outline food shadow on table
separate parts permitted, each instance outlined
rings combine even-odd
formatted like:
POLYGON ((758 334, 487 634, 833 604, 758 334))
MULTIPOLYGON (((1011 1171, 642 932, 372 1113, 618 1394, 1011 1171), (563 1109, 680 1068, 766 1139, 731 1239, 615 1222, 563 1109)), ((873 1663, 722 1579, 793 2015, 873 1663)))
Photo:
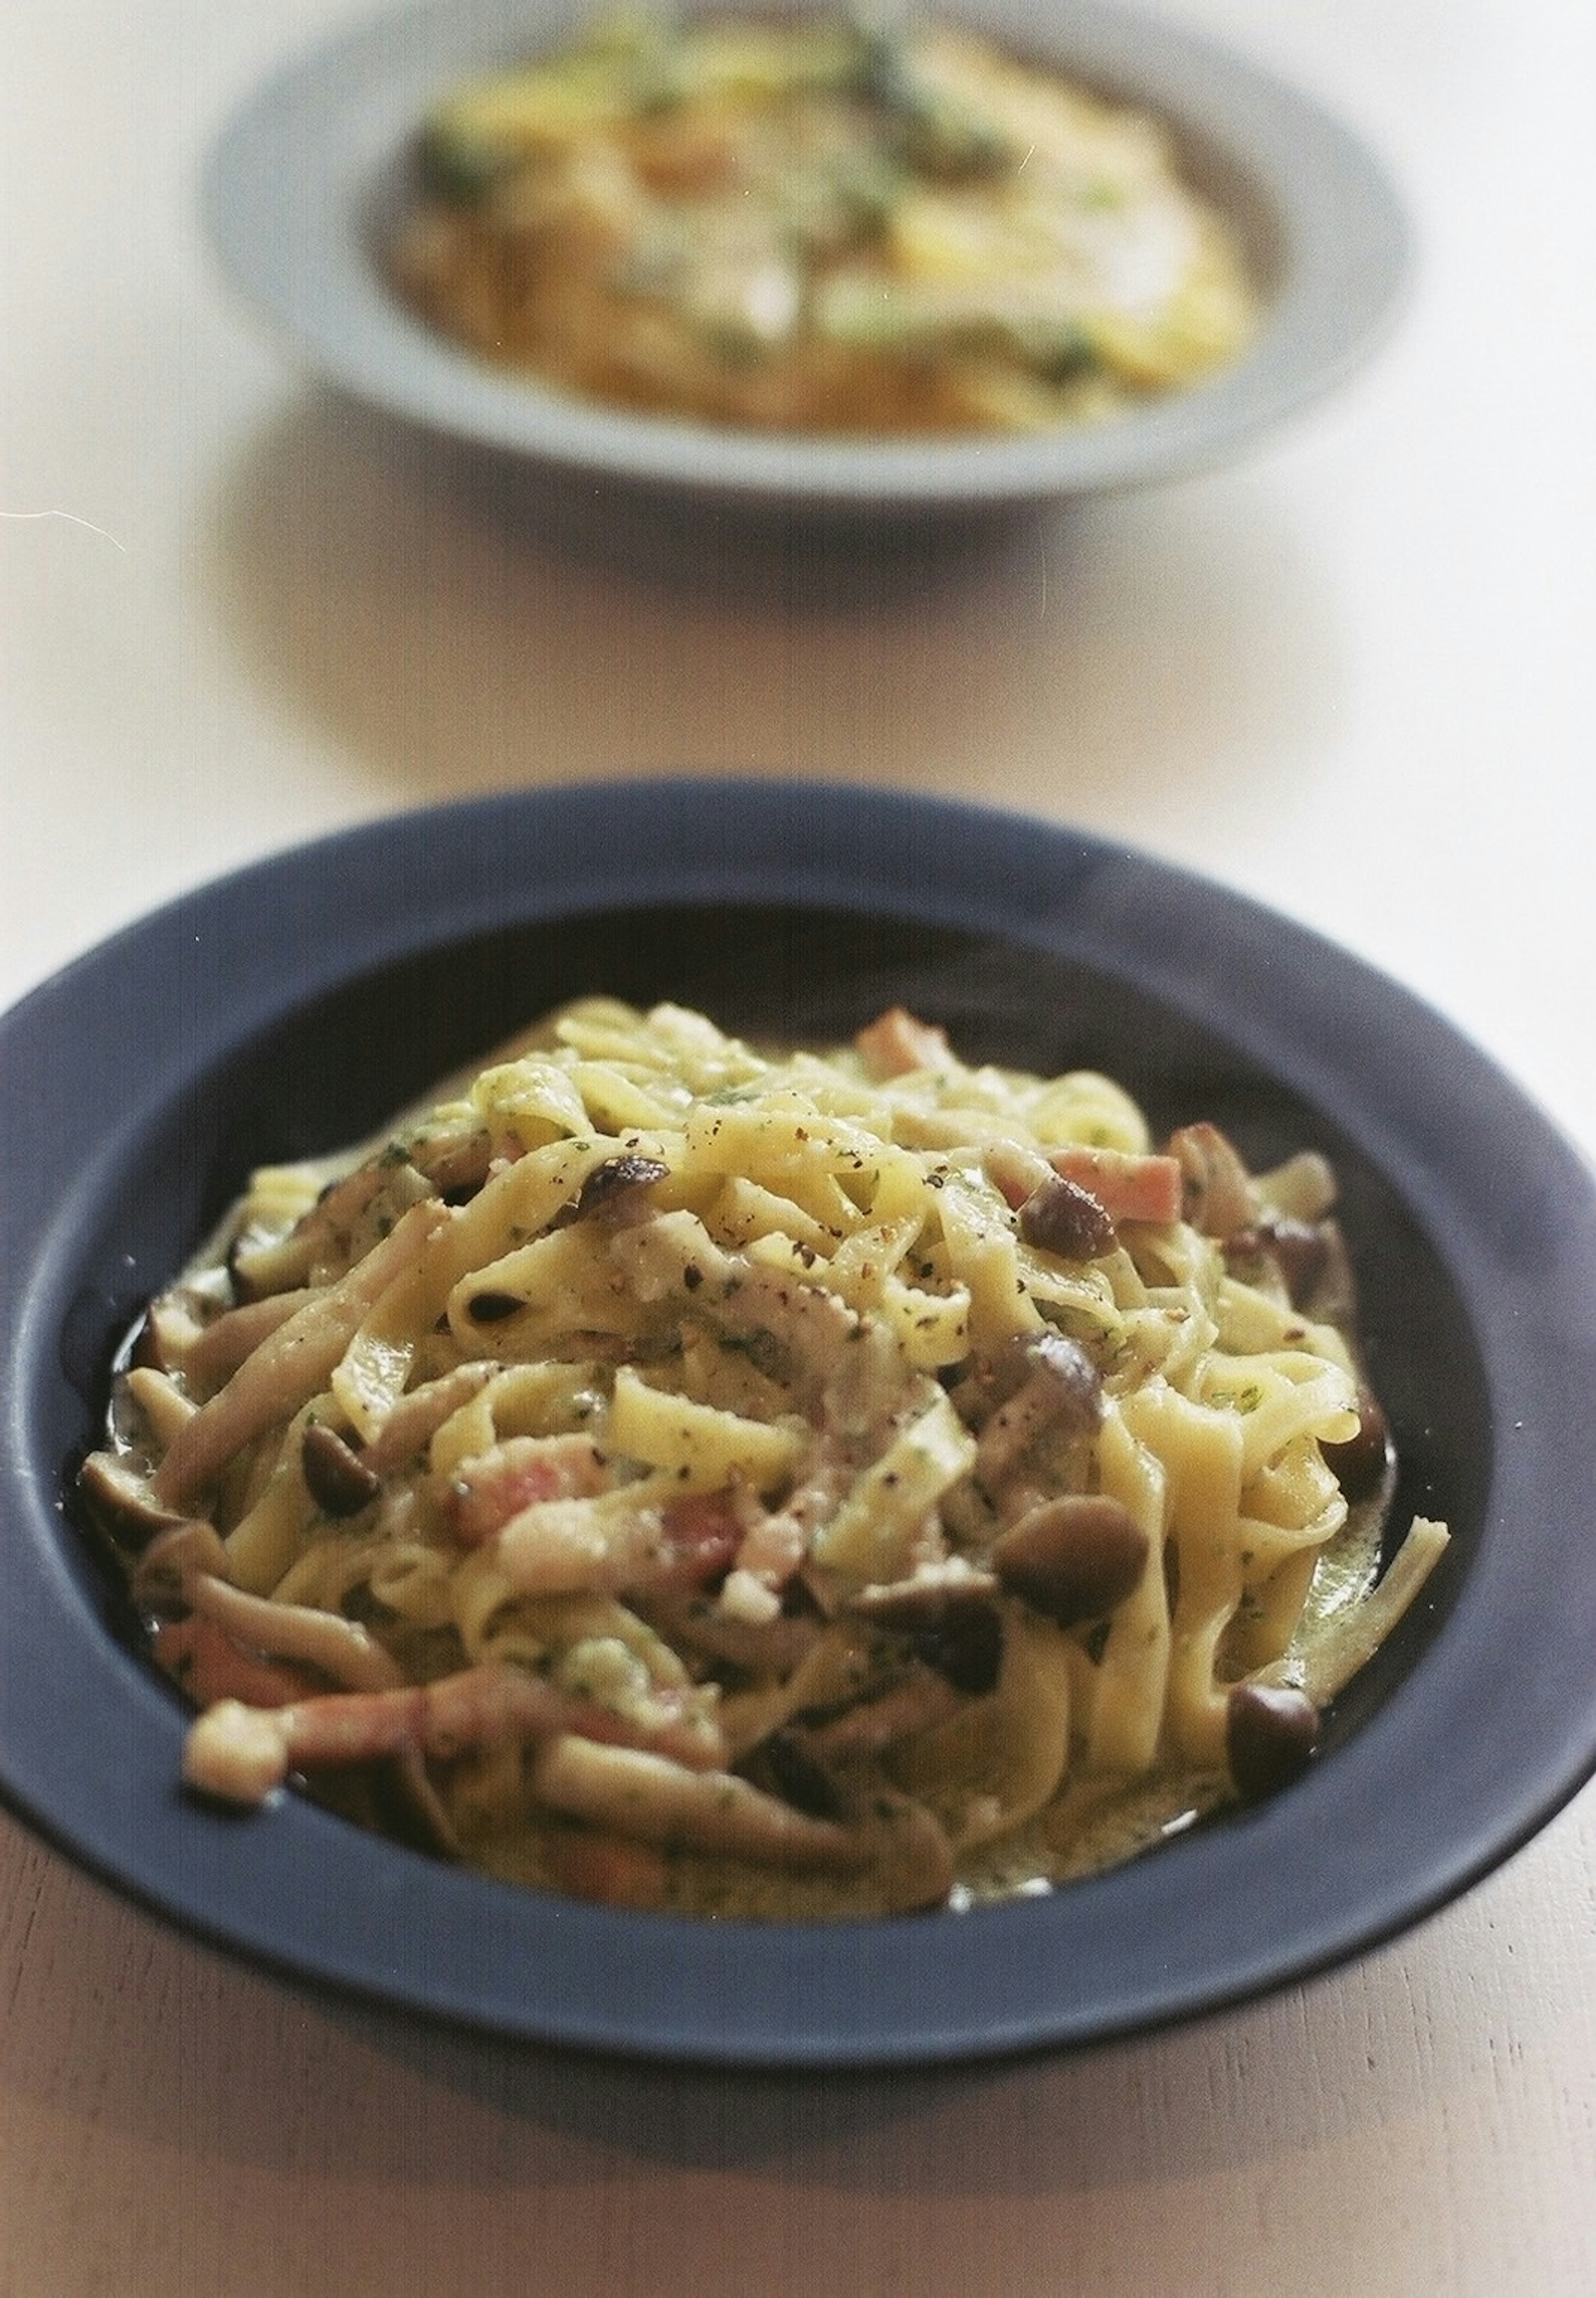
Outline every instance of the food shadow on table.
POLYGON ((729 513, 657 517, 633 496, 566 490, 490 452, 438 440, 318 391, 288 403, 221 476, 210 517, 208 587, 224 632, 258 681, 329 730, 383 781, 420 799, 525 783, 727 766, 962 790, 1008 781, 1007 799, 1087 820, 1178 798, 1238 806, 1315 755, 1340 717, 1346 680, 1337 612, 1327 579, 1267 479, 1239 475, 950 527, 742 525, 729 513))

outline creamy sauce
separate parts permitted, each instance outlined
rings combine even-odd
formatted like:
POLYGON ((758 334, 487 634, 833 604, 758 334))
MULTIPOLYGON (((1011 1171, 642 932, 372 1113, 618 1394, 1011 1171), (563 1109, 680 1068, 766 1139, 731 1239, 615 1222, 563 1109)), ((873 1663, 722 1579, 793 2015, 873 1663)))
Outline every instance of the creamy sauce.
POLYGON ((831 433, 1020 432, 1104 420, 1149 397, 1187 387, 1239 356, 1253 332, 1257 299, 1225 222, 1191 187, 1160 124, 947 28, 889 32, 843 18, 661 20, 647 13, 602 20, 572 46, 462 90, 428 120, 420 140, 422 196, 392 251, 394 278, 426 317, 486 357, 593 399, 757 428, 831 433))

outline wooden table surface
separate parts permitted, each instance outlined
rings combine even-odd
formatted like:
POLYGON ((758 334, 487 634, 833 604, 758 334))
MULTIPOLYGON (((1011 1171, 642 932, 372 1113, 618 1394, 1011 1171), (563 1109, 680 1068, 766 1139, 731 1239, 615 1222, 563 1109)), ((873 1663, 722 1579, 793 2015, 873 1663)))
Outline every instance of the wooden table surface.
MULTIPOLYGON (((690 558, 552 534, 523 494, 484 490, 449 451, 401 437, 294 374, 218 280, 194 220, 197 157, 233 103, 280 59, 348 16, 342 0, 10 0, 0 29, 4 162, 0 1003, 170 892, 321 830, 457 793, 647 771, 792 773, 983 797, 1130 840, 1289 910, 1400 977, 1483 1043, 1588 1153, 1596 1150, 1596 946, 1592 946, 1596 187, 1596 12, 1577 0, 1165 0, 1337 106, 1384 151, 1417 219, 1421 259, 1411 307, 1380 360, 1331 401, 1219 475, 1045 516, 973 552, 794 546, 751 567, 707 531, 690 558)), ((283 2298, 283 2294, 765 2293, 1484 2294, 1575 2298, 1596 2288, 1596 1791, 1590 1791, 1451 1910, 1343 1972, 1195 2027, 1090 2053, 885 2081, 715 2078, 517 2050, 311 1996, 167 1929, 0 1817, 0 2293, 6 2298, 283 2298)))

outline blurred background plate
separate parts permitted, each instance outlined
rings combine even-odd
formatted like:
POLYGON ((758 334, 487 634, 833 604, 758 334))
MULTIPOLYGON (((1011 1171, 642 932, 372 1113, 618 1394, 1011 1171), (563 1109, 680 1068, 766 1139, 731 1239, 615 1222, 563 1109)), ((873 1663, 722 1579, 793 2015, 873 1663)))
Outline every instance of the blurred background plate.
POLYGON ((13 1808, 91 1869, 195 1932, 300 1977, 509 2036, 727 2064, 840 2067, 948 2059, 1104 2038, 1236 2002, 1344 1960, 1438 1907, 1510 1853, 1595 1769, 1596 1186, 1576 1156, 1488 1060, 1399 987, 1277 914, 1134 852, 1014 815, 836 785, 666 781, 519 794, 381 822, 286 853, 183 898, 82 958, 0 1021, 0 1784, 13 1808), (362 1135, 434 1078, 558 999, 592 989, 698 1003, 732 1029, 823 1037, 844 1034, 897 998, 946 1023, 968 1059, 1109 1069, 1143 1098, 1156 1126, 1210 1115, 1257 1161, 1312 1145, 1336 1161, 1372 1378, 1388 1409, 1404 1463, 1395 1513, 1445 1517, 1454 1542, 1418 1608, 1327 1715, 1324 1757, 1294 1789, 1102 1877, 1020 1905, 862 1924, 758 1927, 625 1914, 511 1889, 365 1836, 293 1795, 238 1818, 192 1803, 178 1788, 183 1713, 140 1652, 74 1518, 73 1468, 101 1424, 112 1347, 151 1290, 174 1272, 260 1159, 300 1156, 362 1135))
POLYGON ((1380 166, 1357 137, 1303 95, 1215 43, 1169 23, 1093 0, 968 0, 946 12, 1024 55, 1150 110, 1172 124, 1188 172, 1231 219, 1263 288, 1266 317, 1256 345, 1232 370, 1105 425, 1040 435, 927 442, 803 440, 605 409, 494 369, 424 326, 386 288, 376 255, 408 194, 411 138, 431 105, 466 79, 558 43, 591 12, 575 0, 463 0, 369 21, 290 66, 248 100, 222 134, 206 169, 202 199, 211 235, 232 278, 305 361, 342 389, 403 419, 540 463, 551 475, 813 516, 969 513, 1170 477, 1221 460, 1341 381, 1377 344, 1396 310, 1409 262, 1402 208, 1380 166))

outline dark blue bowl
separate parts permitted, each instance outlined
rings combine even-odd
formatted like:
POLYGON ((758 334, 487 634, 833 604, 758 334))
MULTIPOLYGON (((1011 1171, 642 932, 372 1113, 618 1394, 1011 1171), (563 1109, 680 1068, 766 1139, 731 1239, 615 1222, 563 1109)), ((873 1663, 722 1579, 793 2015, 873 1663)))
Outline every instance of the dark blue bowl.
POLYGON ((910 797, 822 785, 670 781, 520 794, 387 821, 289 853, 186 897, 70 966, 0 1022, 0 1785, 13 1809, 83 1864, 185 1926, 286 1972, 509 2035, 703 2062, 798 2067, 926 2062, 1107 2038, 1235 2002, 1335 1964, 1424 1917, 1506 1857, 1596 1770, 1596 1184, 1577 1157, 1501 1073, 1433 1013, 1348 955, 1254 905, 1135 854, 1028 820, 910 797), (1258 1160, 1317 1145, 1338 1166, 1371 1363, 1404 1459, 1397 1510, 1446 1517, 1455 1540, 1420 1605, 1329 1714, 1324 1757, 1291 1790, 1095 1881, 983 1912, 806 1928, 697 1922, 593 1908, 492 1883, 366 1836, 294 1795, 242 1819, 197 1806, 178 1786, 184 1715, 145 1660, 74 1509, 73 1469, 100 1426, 115 1340, 260 1162, 357 1138, 429 1081, 555 1001, 592 989, 699 1004, 736 1030, 824 1038, 899 999, 946 1022, 966 1055, 1051 1070, 1085 1062, 1120 1076, 1162 1123, 1213 1116, 1258 1160))

